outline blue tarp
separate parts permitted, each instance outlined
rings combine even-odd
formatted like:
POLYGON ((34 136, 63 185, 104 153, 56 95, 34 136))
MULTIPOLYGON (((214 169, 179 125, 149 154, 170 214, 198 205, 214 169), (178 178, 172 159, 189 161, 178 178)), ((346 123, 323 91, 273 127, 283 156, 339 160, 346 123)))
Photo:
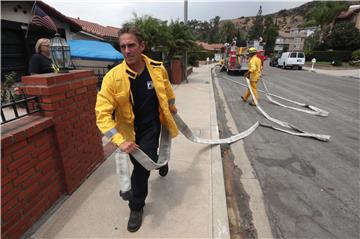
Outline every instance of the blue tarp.
POLYGON ((117 62, 120 61, 124 59, 123 55, 118 51, 110 44, 106 42, 104 42, 93 40, 69 40, 68 42, 70 46, 70 49, 71 57, 80 59, 89 60, 109 61, 113 61, 117 62))

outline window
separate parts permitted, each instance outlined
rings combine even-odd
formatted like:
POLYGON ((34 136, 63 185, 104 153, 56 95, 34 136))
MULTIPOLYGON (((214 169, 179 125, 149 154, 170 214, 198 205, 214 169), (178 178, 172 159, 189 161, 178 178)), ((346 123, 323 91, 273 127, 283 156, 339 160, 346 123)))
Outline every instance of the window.
POLYGON ((305 58, 304 55, 304 53, 302 52, 298 52, 298 58, 305 58))
POLYGON ((296 58, 297 57, 297 53, 296 52, 292 52, 290 55, 290 58, 296 58))

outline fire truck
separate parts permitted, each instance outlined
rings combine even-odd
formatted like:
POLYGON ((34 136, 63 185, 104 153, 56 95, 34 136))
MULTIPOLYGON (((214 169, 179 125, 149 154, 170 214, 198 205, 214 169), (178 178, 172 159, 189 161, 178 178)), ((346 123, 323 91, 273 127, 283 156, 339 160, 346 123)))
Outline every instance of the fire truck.
POLYGON ((238 47, 234 45, 225 44, 223 49, 224 49, 222 65, 222 70, 226 70, 229 75, 232 72, 239 72, 244 73, 248 70, 247 57, 247 48, 245 47, 238 47))
POLYGON ((261 60, 263 66, 263 62, 268 58, 265 56, 265 52, 263 49, 262 39, 259 40, 251 41, 247 41, 247 47, 237 47, 235 42, 231 45, 227 43, 224 45, 223 50, 223 59, 221 62, 222 67, 221 70, 226 70, 229 75, 232 72, 236 72, 245 73, 248 69, 248 53, 247 49, 251 47, 255 47, 257 50, 257 55, 261 60))

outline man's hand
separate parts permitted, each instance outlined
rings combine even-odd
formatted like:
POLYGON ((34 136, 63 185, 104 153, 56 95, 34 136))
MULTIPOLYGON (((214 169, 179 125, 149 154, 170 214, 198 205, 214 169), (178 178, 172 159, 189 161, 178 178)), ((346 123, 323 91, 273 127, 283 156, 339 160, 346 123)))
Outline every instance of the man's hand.
POLYGON ((249 72, 246 72, 244 76, 245 78, 249 78, 250 74, 249 72))
POLYGON ((123 142, 123 143, 119 145, 119 147, 122 151, 126 153, 130 153, 134 151, 136 149, 140 147, 135 143, 131 141, 127 141, 123 142))
POLYGON ((170 105, 169 107, 170 111, 172 114, 176 114, 177 112, 177 107, 176 109, 175 105, 170 105))

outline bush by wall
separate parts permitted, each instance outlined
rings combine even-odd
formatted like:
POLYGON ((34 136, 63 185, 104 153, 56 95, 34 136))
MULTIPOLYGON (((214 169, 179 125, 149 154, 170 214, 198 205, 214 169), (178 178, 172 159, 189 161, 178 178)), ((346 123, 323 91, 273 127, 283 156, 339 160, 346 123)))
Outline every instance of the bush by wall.
POLYGON ((337 61, 348 62, 351 58, 352 51, 314 51, 309 54, 306 55, 306 60, 309 61, 314 58, 318 61, 326 61, 331 62, 336 60, 337 61))

